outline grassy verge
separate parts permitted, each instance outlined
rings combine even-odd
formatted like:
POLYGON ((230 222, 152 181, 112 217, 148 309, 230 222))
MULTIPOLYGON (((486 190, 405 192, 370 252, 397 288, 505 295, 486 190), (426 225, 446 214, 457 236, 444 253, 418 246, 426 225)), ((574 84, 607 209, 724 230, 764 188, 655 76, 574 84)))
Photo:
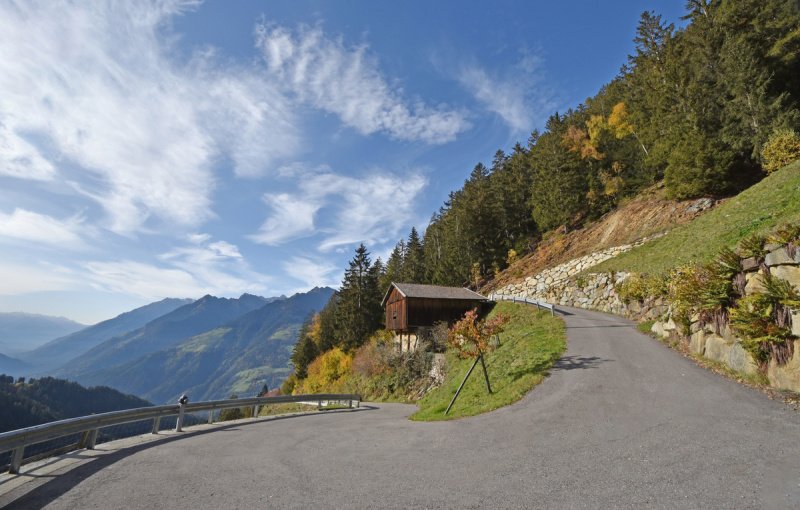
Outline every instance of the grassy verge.
POLYGON ((285 404, 275 404, 262 406, 259 411, 259 417, 268 416, 275 416, 285 414, 311 412, 319 410, 316 405, 309 405, 297 403, 287 403, 285 404))
POLYGON ((521 399, 530 389, 543 380, 548 371, 566 348, 566 337, 563 321, 544 312, 538 312, 530 306, 510 303, 498 303, 492 314, 501 312, 509 315, 511 319, 501 337, 501 344, 495 351, 486 356, 486 361, 493 393, 488 395, 480 366, 476 367, 450 413, 445 417, 444 412, 472 363, 472 359, 459 359, 454 352, 448 352, 447 357, 448 368, 445 382, 418 402, 420 409, 410 418, 422 421, 445 420, 474 415, 493 410, 521 399))
POLYGON ((652 328, 655 322, 656 321, 650 320, 642 322, 641 322, 637 324, 637 330, 645 334, 651 334, 652 328))
POLYGON ((766 234, 783 223, 800 222, 800 162, 796 162, 768 176, 760 182, 693 221, 675 228, 663 237, 652 241, 592 268, 590 272, 631 271, 641 273, 660 274, 685 263, 707 263, 722 249, 734 247, 743 239, 753 234, 766 234))

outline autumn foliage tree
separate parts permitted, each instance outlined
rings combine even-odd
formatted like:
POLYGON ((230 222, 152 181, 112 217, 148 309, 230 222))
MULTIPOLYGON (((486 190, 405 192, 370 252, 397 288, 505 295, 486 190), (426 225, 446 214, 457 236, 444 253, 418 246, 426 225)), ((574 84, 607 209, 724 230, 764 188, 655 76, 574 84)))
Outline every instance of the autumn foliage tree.
POLYGON ((476 308, 465 313, 464 317, 453 325, 448 336, 448 343, 457 350, 459 357, 464 358, 476 358, 482 354, 490 352, 494 348, 491 339, 500 334, 510 318, 503 314, 497 314, 487 319, 479 320, 476 308))

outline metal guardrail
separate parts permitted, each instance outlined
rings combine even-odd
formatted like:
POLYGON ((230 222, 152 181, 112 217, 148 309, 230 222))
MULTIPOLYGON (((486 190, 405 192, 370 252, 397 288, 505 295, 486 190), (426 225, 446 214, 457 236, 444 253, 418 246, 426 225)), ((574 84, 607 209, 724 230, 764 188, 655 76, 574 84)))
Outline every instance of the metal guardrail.
POLYGON ((490 294, 489 298, 496 301, 500 300, 516 302, 529 304, 537 307, 537 309, 542 309, 542 308, 550 310, 551 315, 555 315, 555 306, 551 304, 527 298, 497 294, 490 294))
POLYGON ((269 397, 260 397, 220 400, 157 406, 109 412, 57 421, 11 431, 0 433, 0 453, 11 451, 11 459, 8 472, 16 474, 25 460, 24 455, 27 446, 62 437, 82 433, 83 438, 76 448, 94 449, 100 429, 111 426, 152 419, 153 423, 152 434, 158 434, 161 417, 178 416, 176 431, 182 431, 185 414, 201 411, 209 411, 209 423, 213 422, 213 411, 221 409, 253 407, 253 417, 258 417, 259 407, 272 404, 293 403, 317 404, 321 408, 324 402, 347 402, 348 407, 360 406, 361 396, 354 394, 314 394, 310 395, 293 395, 269 397))

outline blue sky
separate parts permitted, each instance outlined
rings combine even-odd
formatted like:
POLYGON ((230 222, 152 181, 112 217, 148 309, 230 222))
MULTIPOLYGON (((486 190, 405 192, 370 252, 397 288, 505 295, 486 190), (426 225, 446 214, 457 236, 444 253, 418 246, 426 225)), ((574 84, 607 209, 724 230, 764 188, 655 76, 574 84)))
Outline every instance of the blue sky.
POLYGON ((413 225, 421 231, 450 191, 459 187, 477 161, 490 162, 494 152, 524 141, 552 113, 575 106, 615 76, 631 51, 639 13, 651 9, 678 23, 683 2, 403 1, 232 1, 186 2, 0 1, 0 233, 0 311, 23 311, 64 316, 90 324, 164 297, 237 296, 244 292, 270 296, 304 291, 316 285, 337 286, 355 247, 363 241, 375 256, 385 257, 413 225))

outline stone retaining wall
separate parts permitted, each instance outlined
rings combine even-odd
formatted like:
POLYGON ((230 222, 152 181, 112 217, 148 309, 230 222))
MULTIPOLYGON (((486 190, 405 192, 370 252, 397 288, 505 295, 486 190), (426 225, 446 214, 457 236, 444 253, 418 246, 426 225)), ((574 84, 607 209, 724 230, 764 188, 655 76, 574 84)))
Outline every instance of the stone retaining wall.
MULTIPOLYGON (((527 278, 522 282, 508 285, 496 290, 494 294, 534 299, 557 305, 597 310, 624 316, 638 320, 656 320, 653 326, 654 333, 665 338, 681 339, 686 342, 693 353, 724 363, 733 369, 745 373, 755 373, 758 369, 757 365, 728 326, 718 335, 710 325, 701 325, 698 317, 691 325, 688 338, 682 334, 670 316, 670 305, 664 298, 649 299, 644 302, 625 303, 616 292, 616 286, 629 277, 626 272, 578 274, 583 271, 644 243, 647 238, 633 244, 620 246, 575 259, 527 278)), ((766 245, 768 252, 762 264, 754 259, 744 259, 742 263, 747 283, 745 290, 747 295, 763 291, 762 279, 767 270, 773 276, 786 280, 800 291, 800 248, 790 251, 786 246, 766 245)), ((772 360, 766 370, 771 386, 800 392, 800 342, 798 342, 791 360, 782 367, 772 360)), ((800 337, 800 310, 792 313, 792 331, 794 336, 800 337)))
POLYGON ((528 277, 522 282, 508 285, 494 291, 494 294, 534 299, 558 305, 597 310, 610 313, 638 318, 654 319, 660 316, 666 309, 662 300, 656 300, 645 305, 637 304, 629 305, 620 300, 615 287, 630 275, 624 272, 611 273, 592 273, 576 276, 580 273, 588 269, 644 243, 653 237, 642 239, 634 243, 614 247, 572 260, 528 277))

